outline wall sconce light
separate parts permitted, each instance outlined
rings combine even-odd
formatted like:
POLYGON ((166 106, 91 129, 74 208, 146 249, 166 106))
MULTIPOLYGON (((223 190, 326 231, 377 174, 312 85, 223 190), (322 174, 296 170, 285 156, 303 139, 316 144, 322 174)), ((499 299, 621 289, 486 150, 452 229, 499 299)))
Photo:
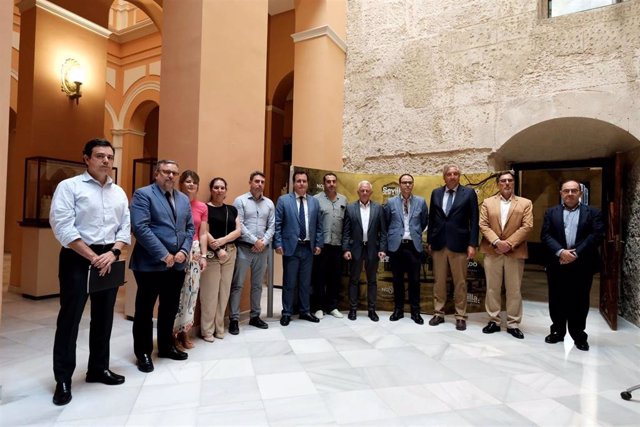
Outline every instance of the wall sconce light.
POLYGON ((84 79, 84 73, 78 61, 74 59, 70 58, 63 63, 61 71, 61 90, 66 93, 69 98, 76 101, 77 105, 82 94, 80 89, 84 79))

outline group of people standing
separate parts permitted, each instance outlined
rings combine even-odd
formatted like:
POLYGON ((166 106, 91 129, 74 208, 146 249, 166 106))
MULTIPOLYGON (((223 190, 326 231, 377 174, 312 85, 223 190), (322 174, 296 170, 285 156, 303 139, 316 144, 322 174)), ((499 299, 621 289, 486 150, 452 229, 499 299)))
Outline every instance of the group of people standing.
MULTIPOLYGON (((184 361, 194 344, 190 337, 198 294, 201 302, 200 334, 206 343, 225 338, 225 312, 229 304, 229 334, 239 334, 240 299, 247 272, 251 270, 250 325, 265 330, 269 325, 261 319, 261 295, 270 248, 283 257, 282 327, 289 325, 295 312, 303 321, 318 322, 327 314, 341 319, 338 302, 343 259, 349 261, 349 320, 356 320, 359 295, 359 281, 363 266, 367 277, 367 313, 372 322, 380 320, 376 312, 378 262, 388 257, 393 275, 394 309, 389 320, 397 321, 404 317, 406 274, 411 318, 417 324, 425 323, 420 313, 420 268, 424 259, 423 232, 427 230, 427 250, 434 260, 434 314, 428 323, 434 327, 444 322, 448 274, 453 279, 456 329, 466 330, 466 282, 467 260, 473 258, 482 232, 481 251, 485 253, 487 281, 486 308, 491 320, 482 332, 492 333, 500 330, 500 297, 503 280, 507 291, 507 331, 516 338, 525 337, 519 329, 522 313, 520 290, 524 261, 527 255, 526 240, 533 222, 531 201, 513 194, 514 172, 500 173, 497 179, 500 194, 484 200, 479 215, 476 191, 459 184, 460 169, 453 165, 443 168, 444 185, 432 191, 429 211, 425 199, 413 194, 414 179, 409 173, 399 176, 400 193, 383 206, 372 200, 372 183, 362 180, 357 187, 358 200, 351 203, 337 191, 337 176, 330 172, 323 177, 324 191, 313 197, 308 194, 309 177, 306 171, 294 172, 293 191, 280 197, 275 204, 264 195, 265 177, 261 171, 251 172, 248 192, 237 197, 232 205, 225 204, 228 183, 220 176, 209 181, 210 199, 207 204, 197 200, 200 177, 193 171, 180 172, 176 161, 158 160, 153 183, 135 191, 129 208, 125 192, 110 179, 115 150, 106 139, 93 139, 86 144, 82 155, 87 168, 84 174, 62 181, 55 190, 50 213, 51 228, 62 246, 59 262, 60 304, 53 354, 56 385, 52 403, 65 406, 71 399, 71 380, 76 364, 75 351, 80 320, 88 297, 91 301, 90 352, 86 381, 114 385, 125 383, 125 377, 109 370, 109 345, 117 287, 87 294, 87 270, 93 266, 104 277, 134 235, 136 242, 128 262, 137 282, 133 330, 134 352, 139 371, 153 372, 153 310, 158 300, 157 333, 158 357, 184 361)), ((588 350, 585 328, 591 282, 604 229, 599 210, 580 203, 581 191, 577 181, 566 181, 561 189, 562 204, 546 211, 541 238, 548 251, 549 302, 552 327, 546 343, 562 342, 567 329, 579 349, 588 350)))

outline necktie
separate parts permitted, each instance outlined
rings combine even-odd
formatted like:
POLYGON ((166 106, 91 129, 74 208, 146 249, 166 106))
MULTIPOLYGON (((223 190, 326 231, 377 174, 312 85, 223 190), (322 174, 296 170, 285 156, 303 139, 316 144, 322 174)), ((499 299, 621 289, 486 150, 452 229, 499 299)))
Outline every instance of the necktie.
POLYGON ((447 190, 448 194, 448 197, 445 209, 445 215, 449 216, 448 215, 452 205, 454 196, 454 192, 452 189, 448 189, 450 190, 447 190))
POLYGON ((299 226, 300 230, 299 237, 300 240, 305 240, 306 238, 305 212, 304 203, 304 198, 305 197, 301 196, 299 198, 300 202, 299 215, 299 226))
POLYGON ((176 220, 176 213, 175 208, 173 204, 172 197, 171 193, 168 190, 165 194, 165 196, 167 200, 172 211, 174 220, 176 220))

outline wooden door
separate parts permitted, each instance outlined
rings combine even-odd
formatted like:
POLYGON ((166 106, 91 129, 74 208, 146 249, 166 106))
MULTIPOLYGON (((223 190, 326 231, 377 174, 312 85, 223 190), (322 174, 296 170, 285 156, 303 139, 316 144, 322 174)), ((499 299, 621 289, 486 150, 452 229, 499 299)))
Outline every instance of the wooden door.
POLYGON ((612 160, 609 170, 603 177, 603 187, 606 185, 604 205, 607 210, 603 216, 607 221, 604 241, 602 247, 603 266, 600 278, 600 312, 613 331, 617 329, 620 266, 621 262, 621 229, 620 218, 622 195, 622 155, 618 152, 612 160))

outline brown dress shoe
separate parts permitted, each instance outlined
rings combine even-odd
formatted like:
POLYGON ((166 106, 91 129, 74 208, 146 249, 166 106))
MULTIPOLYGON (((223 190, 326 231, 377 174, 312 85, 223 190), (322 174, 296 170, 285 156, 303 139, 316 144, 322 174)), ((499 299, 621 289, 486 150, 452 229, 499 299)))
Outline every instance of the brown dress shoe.
POLYGON ((444 323, 444 318, 440 316, 434 315, 428 322, 430 326, 436 326, 442 323, 444 323))
POLYGON ((456 329, 460 331, 462 331, 466 330, 466 320, 462 319, 457 319, 456 322, 456 329))

